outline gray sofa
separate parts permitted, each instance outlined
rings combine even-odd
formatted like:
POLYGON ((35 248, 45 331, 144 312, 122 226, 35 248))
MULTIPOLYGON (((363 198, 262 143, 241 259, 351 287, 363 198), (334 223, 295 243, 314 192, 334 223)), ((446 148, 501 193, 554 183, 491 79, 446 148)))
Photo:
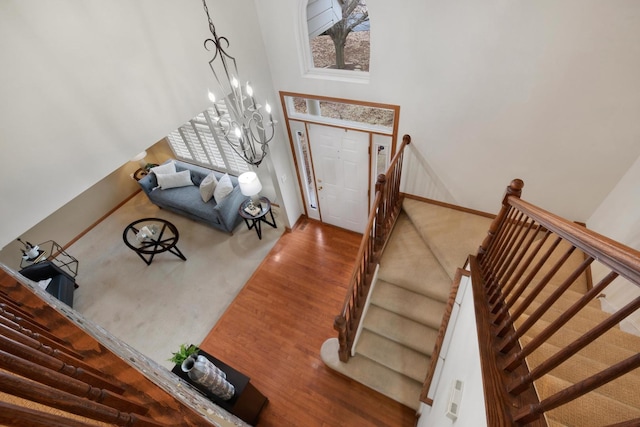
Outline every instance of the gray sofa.
MULTIPOLYGON (((155 173, 150 173, 137 182, 147 195, 151 202, 160 207, 187 217, 231 234, 242 220, 238 213, 239 207, 247 197, 243 196, 238 185, 237 177, 230 175, 234 190, 219 203, 213 198, 206 203, 202 199, 199 188, 201 182, 212 171, 208 169, 176 160, 169 160, 165 163, 174 161, 177 173, 186 170, 190 170, 191 180, 194 185, 176 188, 159 189, 155 173)), ((214 171, 215 176, 218 180, 225 174, 214 171)))

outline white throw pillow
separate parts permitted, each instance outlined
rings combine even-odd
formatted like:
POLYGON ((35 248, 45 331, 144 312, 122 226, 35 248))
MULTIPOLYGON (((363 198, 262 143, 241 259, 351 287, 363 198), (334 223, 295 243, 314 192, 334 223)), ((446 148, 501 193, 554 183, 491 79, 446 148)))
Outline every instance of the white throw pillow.
POLYGON ((188 186, 193 185, 189 169, 181 172, 164 174, 160 173, 156 173, 157 180, 160 188, 164 190, 165 189, 188 186))
POLYGON ((233 191, 233 185, 230 178, 228 174, 225 174, 218 182, 214 191, 213 195, 215 199, 216 203, 220 203, 225 197, 233 191))
POLYGON ((199 188, 200 192, 202 198, 205 203, 209 201, 213 197, 214 191, 218 183, 217 179, 213 172, 212 172, 204 178, 201 183, 199 188))
POLYGON ((176 169, 175 164, 172 160, 171 162, 158 166, 151 168, 150 171, 155 173, 156 174, 171 174, 176 173, 176 169))

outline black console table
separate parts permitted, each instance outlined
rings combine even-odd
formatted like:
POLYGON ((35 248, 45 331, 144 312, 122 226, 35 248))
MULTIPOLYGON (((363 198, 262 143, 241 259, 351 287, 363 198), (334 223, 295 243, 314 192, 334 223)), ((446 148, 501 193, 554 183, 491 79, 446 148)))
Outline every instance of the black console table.
POLYGON ((211 355, 199 349, 198 354, 203 356, 212 362, 226 374, 226 379, 235 387, 235 395, 229 400, 223 400, 218 397, 190 379, 187 373, 183 371, 179 365, 175 365, 172 372, 187 382, 212 401, 222 408, 246 422, 254 426, 258 421, 260 413, 269 400, 250 383, 250 378, 243 374, 211 355))

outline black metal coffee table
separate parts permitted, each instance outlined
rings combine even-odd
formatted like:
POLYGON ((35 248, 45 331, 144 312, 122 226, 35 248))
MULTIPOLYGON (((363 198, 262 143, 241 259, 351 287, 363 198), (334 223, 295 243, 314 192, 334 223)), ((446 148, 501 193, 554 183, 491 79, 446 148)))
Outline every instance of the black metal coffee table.
POLYGON ((182 253, 177 246, 179 235, 177 228, 171 223, 163 219, 155 218, 144 218, 133 222, 126 227, 123 233, 123 239, 125 244, 131 249, 149 266, 152 262, 155 255, 164 252, 169 252, 186 261, 186 257, 182 253))

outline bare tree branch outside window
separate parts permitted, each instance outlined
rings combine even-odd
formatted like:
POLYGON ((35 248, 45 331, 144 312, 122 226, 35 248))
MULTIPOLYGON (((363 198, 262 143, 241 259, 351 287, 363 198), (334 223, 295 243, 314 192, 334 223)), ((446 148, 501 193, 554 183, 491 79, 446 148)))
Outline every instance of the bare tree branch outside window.
POLYGON ((369 71, 369 16, 365 0, 338 0, 342 10, 342 19, 319 36, 311 40, 311 47, 315 68, 326 68, 349 69, 363 71, 369 71))

